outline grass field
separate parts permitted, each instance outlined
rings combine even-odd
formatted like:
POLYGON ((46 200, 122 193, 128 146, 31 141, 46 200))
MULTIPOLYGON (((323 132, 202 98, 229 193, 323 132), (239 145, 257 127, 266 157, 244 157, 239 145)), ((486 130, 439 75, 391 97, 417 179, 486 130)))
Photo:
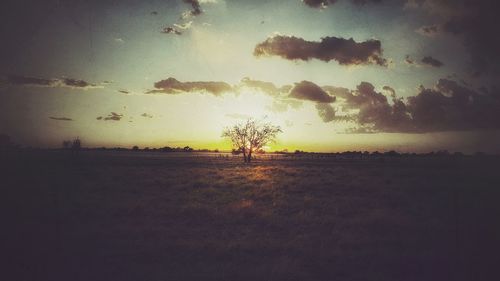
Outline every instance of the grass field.
POLYGON ((54 151, 12 153, 2 158, 2 263, 9 280, 491 280, 498 264, 500 197, 500 159, 492 157, 428 157, 367 159, 303 158, 286 158, 262 159, 248 165, 239 158, 183 153, 110 152, 84 151, 77 157, 54 151))

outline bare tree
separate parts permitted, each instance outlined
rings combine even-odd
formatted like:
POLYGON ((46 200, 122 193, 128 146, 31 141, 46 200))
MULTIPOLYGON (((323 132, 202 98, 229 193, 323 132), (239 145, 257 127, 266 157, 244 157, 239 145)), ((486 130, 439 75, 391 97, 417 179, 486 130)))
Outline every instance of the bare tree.
POLYGON ((72 141, 68 140, 64 140, 62 143, 62 145, 63 149, 67 149, 66 150, 70 148, 71 146, 72 141))
POLYGON ((225 129, 222 134, 222 137, 230 139, 235 150, 239 151, 243 154, 244 162, 251 162, 252 158, 252 153, 261 149, 268 143, 275 141, 276 135, 282 131, 279 126, 275 126, 269 123, 263 123, 249 118, 245 123, 241 123, 225 129))
POLYGON ((81 147, 81 141, 78 136, 77 138, 74 139, 71 145, 71 148, 74 153, 78 153, 80 151, 81 147))

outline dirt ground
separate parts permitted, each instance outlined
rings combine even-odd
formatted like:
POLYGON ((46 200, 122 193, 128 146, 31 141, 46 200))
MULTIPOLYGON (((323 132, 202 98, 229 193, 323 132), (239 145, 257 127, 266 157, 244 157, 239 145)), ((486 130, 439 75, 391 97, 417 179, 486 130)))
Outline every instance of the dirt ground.
POLYGON ((500 159, 493 157, 391 157, 375 159, 336 159, 332 157, 260 159, 249 165, 243 164, 240 158, 183 153, 82 151, 78 157, 59 151, 26 151, 6 154, 1 161, 2 210, 1 251, 4 280, 291 280, 493 280, 498 264, 500 232, 500 159))

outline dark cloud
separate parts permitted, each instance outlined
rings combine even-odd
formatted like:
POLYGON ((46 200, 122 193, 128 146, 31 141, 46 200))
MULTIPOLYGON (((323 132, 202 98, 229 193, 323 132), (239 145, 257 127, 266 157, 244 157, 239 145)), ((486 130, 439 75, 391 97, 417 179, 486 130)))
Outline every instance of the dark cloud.
POLYGON ((414 124, 418 131, 436 131, 459 130, 496 129, 500 129, 500 97, 498 93, 484 94, 480 94, 452 80, 444 79, 440 79, 434 89, 428 89, 421 87, 418 95, 408 98, 408 109, 412 116, 414 124))
POLYGON ((337 0, 302 0, 305 4, 313 8, 324 8, 328 6, 329 4, 333 4, 337 2, 337 0))
MULTIPOLYGON (((302 2, 303 2, 310 7, 315 8, 326 8, 328 5, 332 5, 339 1, 337 0, 302 0, 302 2)), ((379 3, 383 1, 381 0, 351 0, 352 3, 356 5, 364 5, 371 2, 372 3, 379 3)))
POLYGON ((99 88, 100 86, 86 82, 87 81, 82 80, 67 78, 61 78, 51 79, 31 77, 16 75, 8 75, 0 79, 0 84, 16 86, 25 86, 46 87, 50 87, 54 88, 61 87, 66 87, 76 89, 84 89, 99 88))
MULTIPOLYGON (((362 82, 353 91, 343 87, 325 86, 321 87, 309 81, 303 81, 288 87, 278 87, 273 83, 245 78, 238 85, 258 89, 273 97, 273 105, 267 108, 275 112, 283 112, 291 108, 299 108, 305 101, 314 102, 318 114, 324 122, 347 122, 354 123, 355 128, 348 132, 365 133, 386 132, 409 133, 420 133, 450 131, 466 131, 486 129, 500 129, 500 98, 499 89, 494 87, 484 88, 480 93, 450 79, 440 79, 434 88, 429 89, 421 87, 417 95, 408 97, 406 101, 397 97, 396 92, 391 86, 385 86, 381 89, 387 93, 377 92, 372 84, 367 82, 362 82), (335 108, 331 105, 335 102, 335 108)), ((180 82, 172 77, 155 83, 155 89, 149 92, 165 93, 170 94, 198 91, 206 91, 217 96, 230 91, 240 91, 237 87, 233 89, 229 84, 222 82, 180 82)), ((121 115, 111 113, 108 117, 100 119, 109 120, 120 119, 121 115)), ((240 115, 227 116, 239 119, 240 115)))
POLYGON ((130 92, 126 90, 118 90, 118 92, 125 94, 129 94, 130 92))
POLYGON ((182 32, 178 30, 174 27, 169 26, 162 29, 161 33, 168 34, 178 35, 182 35, 182 32))
POLYGON ((430 56, 426 56, 420 61, 425 65, 426 65, 439 68, 440 67, 444 65, 442 62, 430 56))
POLYGON ((440 24, 442 31, 459 36, 463 39, 464 45, 470 55, 470 63, 472 72, 478 75, 485 74, 489 74, 500 75, 500 69, 500 38, 496 35, 498 32, 498 12, 500 9, 500 1, 492 0, 457 0, 453 1, 447 0, 410 0, 407 6, 421 8, 428 11, 429 14, 442 21, 440 24))
POLYGON ((22 76, 12 75, 11 75, 4 77, 2 80, 2 84, 17 85, 22 86, 26 85, 27 86, 45 86, 49 87, 54 85, 56 82, 56 80, 50 79, 38 78, 22 76))
POLYGON ((316 102, 316 107, 318 114, 324 122, 332 122, 335 118, 335 111, 331 104, 336 100, 335 96, 328 94, 324 89, 313 83, 309 81, 302 81, 299 83, 295 83, 295 86, 291 90, 288 96, 291 98, 316 102))
POLYGON ((73 121, 73 119, 65 117, 51 117, 53 116, 50 117, 48 118, 54 120, 59 121, 73 121))
POLYGON ((317 85, 309 81, 303 81, 299 83, 295 83, 295 85, 290 92, 289 97, 302 100, 307 100, 322 103, 331 103, 335 101, 335 97, 330 95, 317 85))
POLYGON ((329 95, 337 97, 345 98, 351 94, 351 92, 349 89, 342 87, 328 86, 324 86, 321 88, 329 94, 329 95))
POLYGON ((362 42, 356 42, 352 39, 346 39, 334 37, 323 37, 320 42, 314 41, 308 41, 298 37, 292 36, 275 35, 256 45, 254 52, 254 56, 258 57, 263 56, 278 56, 290 60, 302 60, 307 61, 313 58, 327 62, 334 60, 343 65, 378 64, 376 65, 387 66, 387 61, 382 56, 381 41, 372 39, 362 42))
POLYGON ((97 120, 112 121, 119 121, 123 118, 123 114, 115 113, 116 112, 112 112, 105 117, 100 116, 96 118, 97 120))
POLYGON ((427 26, 423 26, 416 30, 416 32, 424 36, 430 37, 434 37, 438 35, 440 32, 440 27, 437 25, 429 25, 427 26))
MULTIPOLYGON (((431 89, 421 87, 418 94, 407 98, 407 103, 393 95, 390 103, 383 94, 375 91, 374 86, 367 82, 363 82, 352 92, 338 91, 339 105, 343 111, 354 111, 350 117, 357 126, 353 132, 387 132, 420 133, 450 131, 466 131, 486 129, 500 129, 500 95, 492 94, 478 93, 452 80, 440 79, 435 87, 431 89)), ((393 88, 386 86, 386 90, 393 88)), ((338 120, 339 116, 334 119, 338 120)))
POLYGON ((353 118, 359 126, 368 129, 366 130, 389 132, 404 131, 408 130, 410 118, 407 112, 405 104, 400 100, 394 97, 392 106, 390 105, 386 97, 381 93, 376 92, 373 85, 367 82, 363 82, 357 86, 357 89, 349 93, 343 92, 342 98, 344 99, 343 108, 347 110, 357 110, 358 112, 353 118))
MULTIPOLYGON (((193 21, 188 21, 190 22, 183 22, 185 23, 178 22, 173 24, 173 26, 168 26, 163 28, 161 32, 165 34, 182 35, 183 33, 184 32, 180 30, 187 30, 191 28, 193 21)), ((199 16, 202 12, 199 1, 195 0, 185 0, 182 2, 184 2, 191 5, 192 9, 185 12, 181 15, 180 20, 186 20, 192 17, 199 16)))
POLYGON ((143 117, 148 118, 153 118, 153 115, 146 113, 144 113, 140 115, 143 117))
POLYGON ((63 84, 63 85, 76 88, 85 88, 93 86, 96 86, 91 84, 83 80, 72 79, 68 78, 64 78, 63 80, 62 78, 63 84))
POLYGON ((416 64, 415 60, 410 57, 410 55, 406 55, 405 58, 405 60, 404 60, 406 64, 411 65, 412 65, 416 64))
POLYGON ((351 0, 351 2, 357 5, 364 5, 370 3, 380 3, 384 1, 382 0, 351 0))
POLYGON ((189 12, 190 15, 193 16, 197 16, 201 14, 202 12, 200 4, 198 0, 183 0, 183 2, 184 2, 191 5, 192 9, 189 12))
POLYGON ((163 93, 166 94, 176 94, 190 92, 201 91, 205 92, 210 93, 216 96, 219 96, 225 93, 233 92, 233 88, 228 84, 224 82, 207 81, 205 82, 181 82, 171 77, 167 79, 159 81, 154 84, 155 89, 147 92, 147 94, 163 93))
POLYGON ((324 122, 330 122, 334 120, 335 118, 335 111, 333 107, 330 104, 326 103, 317 103, 316 106, 317 112, 318 110, 318 115, 321 117, 324 122))

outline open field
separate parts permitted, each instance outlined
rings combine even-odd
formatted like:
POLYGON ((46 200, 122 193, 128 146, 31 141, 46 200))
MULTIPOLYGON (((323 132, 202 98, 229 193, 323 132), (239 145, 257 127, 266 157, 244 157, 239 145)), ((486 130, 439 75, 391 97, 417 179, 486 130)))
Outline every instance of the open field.
POLYGON ((15 153, 2 158, 2 265, 10 277, 4 280, 492 280, 498 263, 498 249, 500 234, 500 159, 483 157, 390 158, 383 159, 354 160, 329 158, 303 159, 282 158, 262 160, 246 165, 238 158, 179 153, 113 152, 84 151, 76 158, 62 152, 39 151, 15 153))

